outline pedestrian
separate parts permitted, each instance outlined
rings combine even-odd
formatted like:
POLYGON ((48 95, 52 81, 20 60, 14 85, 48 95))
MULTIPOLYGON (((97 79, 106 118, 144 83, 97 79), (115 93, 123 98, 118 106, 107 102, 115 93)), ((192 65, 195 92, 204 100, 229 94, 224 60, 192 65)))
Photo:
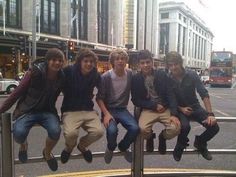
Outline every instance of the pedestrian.
POLYGON ((125 135, 122 140, 118 144, 118 149, 123 153, 125 158, 128 162, 132 162, 132 153, 128 150, 130 146, 135 140, 139 132, 138 122, 135 119, 127 109, 129 99, 131 84, 132 74, 132 70, 125 68, 128 61, 128 56, 127 52, 121 49, 117 49, 112 51, 109 57, 109 60, 113 68, 109 70, 102 75, 102 79, 101 86, 99 89, 97 97, 97 102, 102 112, 102 119, 107 135, 107 145, 104 158, 106 163, 110 163, 113 156, 113 152, 117 146, 118 126, 119 122, 127 131, 125 135))
POLYGON ((52 48, 47 51, 45 56, 45 60, 36 60, 33 64, 32 68, 28 71, 23 79, 20 84, 3 103, 0 108, 0 114, 6 111, 17 101, 18 101, 15 109, 13 115, 14 122, 13 131, 14 138, 16 142, 20 144, 20 147, 18 155, 19 160, 23 163, 26 163, 28 158, 28 152, 27 154, 28 146, 27 137, 32 127, 37 124, 41 126, 47 130, 48 136, 46 140, 45 146, 43 150, 43 156, 47 163, 49 167, 52 171, 56 171, 58 167, 57 161, 53 155, 52 151, 59 139, 61 130, 60 126, 59 117, 57 111, 55 107, 55 103, 59 94, 64 83, 64 75, 62 71, 63 64, 64 60, 64 55, 62 51, 56 48, 52 48))
POLYGON ((185 70, 183 67, 183 61, 182 56, 178 53, 173 51, 166 54, 166 60, 167 66, 170 71, 169 75, 172 87, 177 99, 178 105, 179 117, 181 124, 181 132, 178 137, 177 142, 173 154, 175 160, 180 162, 182 155, 183 151, 188 145, 188 135, 190 131, 190 119, 197 122, 207 129, 200 135, 195 137, 194 146, 204 158, 208 160, 212 160, 212 156, 207 147, 207 142, 213 138, 219 131, 219 127, 215 118, 212 108, 209 95, 207 90, 204 86, 196 72, 189 70, 185 70), (204 103, 205 109, 201 106, 199 100, 197 99, 196 90, 204 103))
POLYGON ((77 149, 81 152, 84 158, 88 163, 92 163, 92 152, 88 148, 89 144, 90 145, 102 137, 103 131, 100 119, 97 112, 93 109, 94 105, 93 100, 93 96, 94 88, 100 84, 101 79, 100 75, 97 71, 96 67, 97 57, 95 53, 88 49, 80 49, 80 50, 76 57, 76 62, 72 65, 65 68, 64 70, 66 81, 65 86, 63 90, 64 97, 61 108, 63 125, 65 142, 65 147, 61 154, 61 162, 65 163, 69 160, 71 153, 77 144, 77 149), (79 134, 80 127, 81 128, 86 131, 86 135, 80 138, 78 145, 77 141, 79 134))
POLYGON ((151 52, 147 50, 141 50, 137 57, 138 63, 141 71, 134 75, 132 81, 132 87, 131 91, 132 99, 133 104, 141 109, 139 120, 139 125, 142 137, 147 140, 146 145, 146 151, 151 152, 154 150, 154 142, 155 134, 152 129, 153 125, 157 122, 162 123, 165 127, 159 135, 159 145, 158 149, 160 154, 166 154, 166 140, 171 139, 178 135, 180 129, 180 125, 179 121, 177 117, 177 104, 174 97, 173 93, 170 88, 167 81, 167 75, 165 71, 161 69, 157 69, 157 70, 153 68, 153 60, 151 52))

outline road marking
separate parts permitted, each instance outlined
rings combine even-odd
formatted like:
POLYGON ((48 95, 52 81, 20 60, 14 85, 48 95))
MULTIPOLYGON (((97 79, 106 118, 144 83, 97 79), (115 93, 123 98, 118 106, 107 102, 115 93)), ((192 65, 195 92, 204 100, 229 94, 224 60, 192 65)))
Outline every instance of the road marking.
MULTIPOLYGON (((39 176, 40 177, 99 177, 114 176, 124 175, 126 176, 131 174, 131 170, 129 169, 118 169, 120 170, 114 169, 116 170, 103 170, 93 171, 81 172, 67 173, 51 175, 39 176)), ((184 173, 188 172, 197 173, 201 172, 208 173, 217 173, 227 172, 227 173, 231 172, 235 172, 236 171, 224 170, 217 170, 199 169, 191 169, 165 168, 145 168, 144 170, 144 174, 151 174, 163 173, 168 172, 166 173, 173 172, 184 173)))
POLYGON ((227 117, 228 117, 232 116, 228 114, 216 109, 215 111, 227 117))

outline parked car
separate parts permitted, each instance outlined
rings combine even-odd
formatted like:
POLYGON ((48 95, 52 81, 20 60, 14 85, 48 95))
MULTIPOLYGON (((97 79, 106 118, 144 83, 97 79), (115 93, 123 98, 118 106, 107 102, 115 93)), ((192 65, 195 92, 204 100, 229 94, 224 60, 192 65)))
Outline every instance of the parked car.
POLYGON ((19 84, 19 82, 13 79, 9 79, 3 78, 1 79, 0 80, 0 93, 5 93, 10 94, 19 84))
POLYGON ((205 75, 206 76, 202 76, 200 77, 201 81, 205 84, 203 85, 209 84, 209 76, 205 75))

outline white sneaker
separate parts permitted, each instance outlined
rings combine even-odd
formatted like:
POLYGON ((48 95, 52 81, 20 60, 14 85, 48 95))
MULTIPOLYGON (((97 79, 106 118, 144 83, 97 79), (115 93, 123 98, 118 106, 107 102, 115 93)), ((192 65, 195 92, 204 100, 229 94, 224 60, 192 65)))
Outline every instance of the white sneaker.
POLYGON ((111 161, 113 157, 113 151, 111 151, 107 148, 105 152, 104 159, 106 163, 106 164, 110 164, 111 161))
POLYGON ((124 153, 124 157, 126 160, 127 161, 130 163, 132 162, 132 152, 128 150, 127 150, 122 153, 124 153))

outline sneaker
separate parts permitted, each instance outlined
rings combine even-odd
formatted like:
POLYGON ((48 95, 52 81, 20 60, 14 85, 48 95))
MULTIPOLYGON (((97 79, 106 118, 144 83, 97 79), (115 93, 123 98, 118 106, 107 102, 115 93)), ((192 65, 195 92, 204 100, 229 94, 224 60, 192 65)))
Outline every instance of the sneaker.
POLYGON ((80 148, 79 144, 78 143, 77 148, 77 149, 82 153, 84 160, 88 162, 89 163, 91 163, 93 158, 92 156, 92 152, 89 150, 85 150, 80 148))
POLYGON ((159 145, 158 150, 160 154, 166 154, 166 140, 163 136, 163 132, 161 132, 159 136, 159 145))
POLYGON ((209 152, 207 148, 207 144, 206 142, 202 142, 199 137, 200 136, 197 136, 195 137, 194 146, 202 156, 204 158, 207 160, 212 160, 212 156, 210 152, 209 152))
POLYGON ((43 157, 47 163, 49 168, 53 171, 57 171, 58 167, 58 164, 56 159, 52 153, 50 154, 51 158, 47 160, 45 156, 44 150, 45 151, 44 149, 42 153, 43 155, 43 157))
POLYGON ((105 152, 104 159, 106 164, 110 164, 111 161, 113 157, 113 151, 112 151, 107 148, 105 152))
POLYGON ((150 138, 146 140, 146 151, 149 152, 153 152, 154 150, 154 140, 156 136, 155 137, 155 133, 152 133, 151 137, 150 138))
POLYGON ((68 162, 69 158, 70 158, 71 152, 66 152, 68 151, 64 150, 61 152, 61 163, 63 163, 63 164, 67 162, 68 162))
POLYGON ((132 152, 128 150, 127 150, 123 152, 124 154, 124 158, 125 158, 127 162, 132 163, 132 152))
POLYGON ((176 146, 174 149, 173 154, 173 158, 174 156, 175 161, 180 161, 183 153, 184 148, 183 148, 176 146))

